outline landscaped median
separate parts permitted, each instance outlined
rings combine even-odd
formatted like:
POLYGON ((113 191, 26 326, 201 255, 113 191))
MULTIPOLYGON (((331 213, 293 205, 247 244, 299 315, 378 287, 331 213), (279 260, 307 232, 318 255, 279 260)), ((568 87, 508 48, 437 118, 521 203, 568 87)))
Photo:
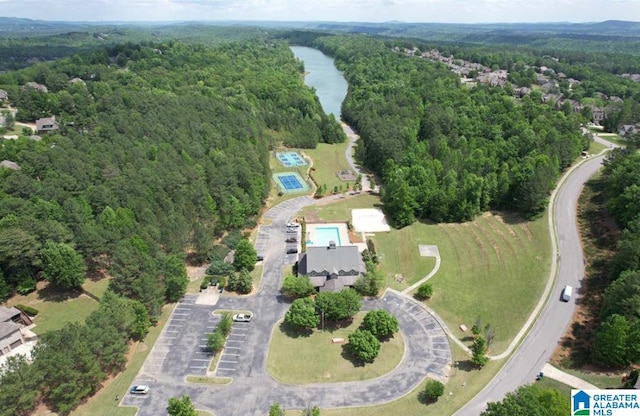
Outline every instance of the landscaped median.
POLYGON ((325 330, 313 329, 308 332, 296 330, 282 320, 274 328, 267 359, 267 369, 270 375, 279 382, 287 384, 303 384, 327 382, 335 382, 358 381, 375 378, 391 372, 401 362, 404 352, 404 342, 401 333, 397 333, 391 338, 381 343, 380 353, 373 363, 363 364, 352 356, 347 347, 349 334, 361 326, 365 312, 358 312, 350 323, 344 326, 337 324, 326 325, 325 330))

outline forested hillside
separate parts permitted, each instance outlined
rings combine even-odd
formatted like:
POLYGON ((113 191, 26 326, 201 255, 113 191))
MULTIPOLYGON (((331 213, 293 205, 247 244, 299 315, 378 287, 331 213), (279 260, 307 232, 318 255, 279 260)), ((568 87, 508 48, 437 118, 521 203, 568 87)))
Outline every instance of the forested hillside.
POLYGON ((277 144, 312 148, 320 141, 333 142, 345 139, 339 124, 325 116, 312 90, 302 84, 302 67, 285 43, 254 41, 224 44, 214 47, 176 43, 120 45, 0 75, 0 88, 8 92, 18 120, 31 122, 40 117, 55 116, 60 129, 39 139, 25 133, 18 140, 3 140, 0 159, 17 163, 20 169, 0 168, 0 302, 16 291, 24 293, 34 290, 37 279, 48 279, 52 288, 65 292, 81 286, 88 265, 93 272, 107 271, 114 277, 96 312, 92 313, 84 324, 69 324, 60 330, 45 333, 34 348, 31 363, 20 356, 9 360, 0 379, 0 415, 27 415, 40 401, 63 416, 96 391, 107 376, 124 369, 129 340, 142 339, 158 316, 164 301, 176 302, 186 290, 185 256, 204 263, 209 258, 215 240, 231 230, 225 241, 238 243, 241 228, 253 226, 270 189, 269 150, 277 144))
POLYGON ((0 159, 17 162, 21 170, 2 169, 0 204, 0 265, 10 286, 30 285, 42 270, 40 249, 48 242, 69 243, 86 259, 98 263, 95 267, 110 266, 116 277, 113 285, 120 292, 136 298, 144 297, 150 312, 156 313, 165 289, 156 260, 168 253, 183 256, 186 250, 193 251, 198 259, 205 260, 213 241, 226 230, 252 225, 270 188, 268 151, 277 142, 300 147, 314 147, 318 141, 342 140, 341 129, 324 115, 312 91, 303 84, 300 75, 302 69, 284 43, 250 43, 225 44, 214 48, 173 43, 153 45, 124 45, 0 75, 0 88, 5 89, 18 109, 17 120, 30 120, 54 114, 60 127, 59 134, 45 136, 41 142, 25 138, 5 142, 0 151, 0 159), (48 87, 48 93, 22 86, 32 80, 48 87))
POLYGON ((588 352, 592 361, 604 367, 625 367, 631 364, 640 363, 640 349, 637 344, 640 339, 640 311, 638 307, 640 295, 640 154, 634 146, 628 149, 614 151, 608 159, 600 183, 606 199, 606 208, 613 216, 623 231, 612 259, 606 264, 598 266, 608 272, 601 284, 604 289, 601 293, 598 315, 591 317, 594 321, 574 328, 576 336, 590 344, 588 352), (596 331, 591 330, 595 321, 596 331))
POLYGON ((336 59, 350 85, 349 93, 343 107, 343 117, 358 130, 363 140, 360 154, 365 164, 383 178, 384 188, 383 201, 397 225, 407 225, 419 218, 430 218, 436 221, 464 221, 490 208, 508 208, 534 216, 545 208, 549 194, 560 174, 588 145, 588 140, 580 134, 579 125, 586 120, 579 114, 559 112, 528 97, 516 101, 508 89, 480 86, 472 88, 461 85, 459 79, 443 66, 426 60, 392 52, 393 44, 362 37, 333 36, 317 38, 314 43, 336 59))

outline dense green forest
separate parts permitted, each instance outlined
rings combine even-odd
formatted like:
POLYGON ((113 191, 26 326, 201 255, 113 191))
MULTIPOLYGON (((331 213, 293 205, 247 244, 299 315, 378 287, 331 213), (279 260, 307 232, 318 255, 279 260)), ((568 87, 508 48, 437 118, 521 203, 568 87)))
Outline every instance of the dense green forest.
POLYGON ((35 141, 30 135, 2 142, 0 159, 18 163, 20 170, 0 169, 0 298, 33 290, 37 279, 47 279, 52 286, 67 291, 81 286, 87 266, 93 271, 107 270, 114 277, 98 314, 92 315, 85 325, 71 325, 42 337, 34 354, 34 365, 13 361, 0 384, 0 414, 27 414, 40 398, 61 414, 67 414, 109 374, 123 367, 127 338, 139 339, 156 319, 164 302, 179 300, 186 288, 185 256, 202 263, 213 257, 214 242, 230 231, 226 245, 240 242, 238 229, 253 226, 270 189, 269 152, 276 145, 313 148, 319 142, 344 141, 344 134, 336 121, 324 114, 313 91, 302 83, 303 68, 285 43, 257 41, 223 43, 217 46, 189 45, 177 42, 117 45, 0 75, 0 88, 8 92, 17 120, 32 121, 40 117, 55 116, 60 129, 35 141), (31 81, 47 86, 48 92, 24 86, 31 81), (63 351, 78 364, 59 358, 63 351), (11 383, 18 376, 24 383, 11 383))
POLYGON ((591 347, 587 354, 583 351, 577 350, 575 355, 584 355, 601 366, 618 368, 640 363, 640 313, 638 300, 640 296, 640 154, 635 146, 624 149, 616 149, 607 160, 602 177, 597 180, 599 189, 603 190, 605 208, 615 219, 622 231, 614 256, 605 264, 598 265, 606 272, 595 283, 601 286, 602 294, 594 320, 596 325, 594 330, 578 325, 574 330, 580 339, 587 337, 591 340, 591 347))
POLYGON ((490 208, 504 208, 518 210, 533 216, 545 208, 548 196, 561 172, 588 146, 588 139, 580 134, 579 125, 585 121, 581 114, 559 112, 528 97, 516 102, 507 89, 480 86, 473 88, 462 86, 458 78, 442 65, 422 59, 392 52, 393 43, 360 36, 316 37, 313 43, 335 58, 349 83, 349 93, 343 105, 343 118, 361 134, 363 144, 358 151, 366 166, 382 177, 384 185, 383 198, 387 210, 397 225, 407 225, 419 218, 429 218, 436 221, 465 221, 490 208))

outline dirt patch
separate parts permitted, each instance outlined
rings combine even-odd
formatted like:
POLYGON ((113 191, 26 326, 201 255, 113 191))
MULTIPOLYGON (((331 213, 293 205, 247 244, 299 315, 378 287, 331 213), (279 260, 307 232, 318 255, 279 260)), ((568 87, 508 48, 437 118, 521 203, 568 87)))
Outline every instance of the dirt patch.
POLYGON ((320 222, 320 218, 317 210, 308 210, 304 215, 304 221, 308 223, 319 222, 320 222))
POLYGON ((205 273, 208 266, 186 266, 187 275, 189 279, 189 281, 194 281, 199 279, 205 276, 205 273))

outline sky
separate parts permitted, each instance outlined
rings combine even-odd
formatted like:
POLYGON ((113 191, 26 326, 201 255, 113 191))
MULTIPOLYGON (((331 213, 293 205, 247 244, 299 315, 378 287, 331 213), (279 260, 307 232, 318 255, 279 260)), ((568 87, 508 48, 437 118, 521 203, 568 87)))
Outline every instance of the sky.
POLYGON ((157 21, 236 20, 305 21, 340 21, 381 22, 395 20, 407 22, 469 23, 520 22, 590 22, 614 19, 640 21, 640 0, 0 0, 0 16, 63 21, 157 21))

